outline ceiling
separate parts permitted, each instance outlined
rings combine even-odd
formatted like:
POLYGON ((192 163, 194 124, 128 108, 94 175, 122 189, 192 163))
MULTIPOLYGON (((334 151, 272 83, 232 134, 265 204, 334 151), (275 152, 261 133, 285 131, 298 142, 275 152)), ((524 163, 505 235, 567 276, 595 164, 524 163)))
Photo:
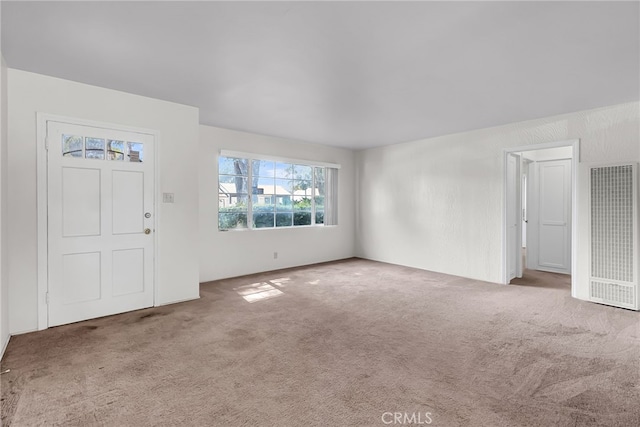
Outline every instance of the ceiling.
POLYGON ((201 124, 355 149, 391 144, 638 100, 640 96, 640 10, 638 2, 149 2, 1 2, 2 52, 10 67, 199 107, 201 124))

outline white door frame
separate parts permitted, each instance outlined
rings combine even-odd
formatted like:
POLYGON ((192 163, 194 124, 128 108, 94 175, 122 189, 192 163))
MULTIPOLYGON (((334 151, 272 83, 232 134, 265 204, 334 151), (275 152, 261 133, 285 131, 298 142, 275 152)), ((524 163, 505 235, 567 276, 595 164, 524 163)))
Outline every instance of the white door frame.
MULTIPOLYGON (((522 157, 520 154, 512 153, 507 153, 507 162, 504 167, 508 168, 508 159, 511 155, 515 160, 514 172, 516 176, 516 181, 514 184, 515 199, 512 207, 516 212, 514 236, 515 244, 514 251, 522 247, 522 227, 521 223, 522 219, 522 204, 521 183, 522 169, 521 171, 522 157)), ((516 256, 515 269, 513 277, 510 271, 509 264, 509 256, 507 259, 507 281, 511 280, 514 278, 522 278, 523 270, 522 256, 520 255, 516 256)), ((509 198, 508 195, 505 199, 505 212, 507 215, 510 207, 506 204, 509 198)), ((507 233, 507 254, 509 254, 508 250, 509 246, 509 241, 508 230, 507 233)), ((508 188, 505 186, 505 194, 508 194, 508 188)), ((507 175, 509 171, 505 168, 505 175, 507 175)), ((508 217, 505 217, 505 224, 506 222, 508 217)), ((508 179, 504 181, 508 184, 508 179)), ((510 228, 509 224, 505 225, 510 228)), ((514 256, 512 252, 510 256, 514 256)))
MULTIPOLYGON (((528 261, 528 255, 529 237, 527 224, 529 216, 529 205, 531 198, 530 190, 529 190, 531 175, 530 165, 534 162, 530 159, 522 158, 521 171, 522 184, 521 197, 522 223, 522 240, 523 248, 527 248, 527 263, 528 261)), ((527 266, 523 265, 523 270, 527 266)))
POLYGON ((507 178, 507 160, 510 153, 529 151, 570 146, 573 148, 572 163, 572 182, 571 187, 572 191, 571 200, 572 204, 571 247, 571 295, 576 298, 576 290, 575 281, 577 269, 577 245, 576 241, 577 235, 577 187, 578 165, 580 161, 579 139, 568 140, 508 148, 503 149, 503 208, 502 231, 503 236, 502 249, 502 284, 509 284, 508 275, 508 261, 507 242, 507 178))
POLYGON ((161 219, 160 214, 158 193, 160 186, 159 156, 160 146, 160 135, 158 131, 104 122, 74 118, 38 112, 36 116, 37 120, 37 227, 37 306, 38 330, 49 328, 47 295, 48 290, 48 177, 47 122, 51 121, 86 126, 147 134, 153 136, 155 153, 154 160, 154 199, 153 203, 155 219, 154 224, 155 229, 153 235, 154 252, 153 305, 158 306, 158 287, 156 286, 158 274, 158 232, 161 219))

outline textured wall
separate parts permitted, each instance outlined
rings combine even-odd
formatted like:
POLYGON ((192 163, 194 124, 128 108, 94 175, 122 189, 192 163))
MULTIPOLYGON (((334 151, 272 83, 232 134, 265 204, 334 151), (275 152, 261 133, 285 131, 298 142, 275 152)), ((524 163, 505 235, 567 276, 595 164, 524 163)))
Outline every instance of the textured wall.
POLYGON ((502 252, 503 179, 503 148, 580 138, 581 160, 578 176, 577 296, 586 299, 588 268, 588 163, 638 161, 640 134, 639 103, 630 103, 547 118, 362 151, 356 154, 357 176, 357 205, 356 254, 362 257, 493 282, 501 282, 502 252))
POLYGON ((9 179, 12 184, 9 189, 9 261, 11 268, 9 273, 10 327, 12 334, 37 329, 37 277, 36 142, 36 113, 40 112, 160 131, 158 171, 160 175, 160 188, 155 189, 157 199, 163 191, 175 193, 175 204, 159 204, 159 220, 157 231, 158 247, 157 303, 162 304, 199 297, 197 244, 198 236, 198 182, 197 171, 198 129, 198 109, 191 107, 17 70, 9 68, 9 148, 11 159, 9 166, 9 179))
POLYGON ((354 256, 354 214, 355 210, 354 189, 354 155, 353 151, 271 137, 201 125, 199 159, 200 183, 200 278, 201 282, 253 273, 350 257, 354 256), (339 179, 339 224, 335 227, 308 227, 300 228, 218 231, 217 209, 218 205, 217 178, 217 159, 220 149, 230 150, 305 160, 340 164, 339 179), (273 251, 278 251, 278 259, 273 258, 273 251))

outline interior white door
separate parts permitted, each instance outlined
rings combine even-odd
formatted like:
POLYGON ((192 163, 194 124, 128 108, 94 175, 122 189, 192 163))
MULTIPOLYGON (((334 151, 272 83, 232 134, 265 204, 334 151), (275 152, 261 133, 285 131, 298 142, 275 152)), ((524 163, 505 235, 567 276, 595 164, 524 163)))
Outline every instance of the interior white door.
POLYGON ((520 155, 508 152, 507 157, 506 172, 507 176, 506 207, 507 241, 507 280, 509 281, 516 277, 522 277, 522 250, 521 211, 521 198, 520 191, 521 187, 520 164, 521 160, 520 155))
POLYGON ((50 121, 47 123, 48 195, 48 325, 54 326, 152 306, 154 301, 154 139, 152 135, 50 121))
POLYGON ((529 223, 534 222, 531 232, 529 249, 532 254, 530 268, 539 270, 569 274, 571 273, 571 181, 571 159, 536 162, 534 191, 536 197, 532 198, 530 209, 531 214, 529 223))

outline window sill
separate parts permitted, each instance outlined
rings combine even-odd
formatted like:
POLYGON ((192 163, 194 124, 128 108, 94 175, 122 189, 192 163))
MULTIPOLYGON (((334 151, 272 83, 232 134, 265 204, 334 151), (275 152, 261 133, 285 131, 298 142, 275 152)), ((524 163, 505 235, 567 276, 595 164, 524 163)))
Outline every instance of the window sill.
POLYGON ((284 230, 307 229, 314 229, 335 228, 339 225, 302 225, 300 226, 273 227, 249 228, 242 228, 222 229, 218 229, 219 232, 238 232, 253 231, 276 230, 284 230))

